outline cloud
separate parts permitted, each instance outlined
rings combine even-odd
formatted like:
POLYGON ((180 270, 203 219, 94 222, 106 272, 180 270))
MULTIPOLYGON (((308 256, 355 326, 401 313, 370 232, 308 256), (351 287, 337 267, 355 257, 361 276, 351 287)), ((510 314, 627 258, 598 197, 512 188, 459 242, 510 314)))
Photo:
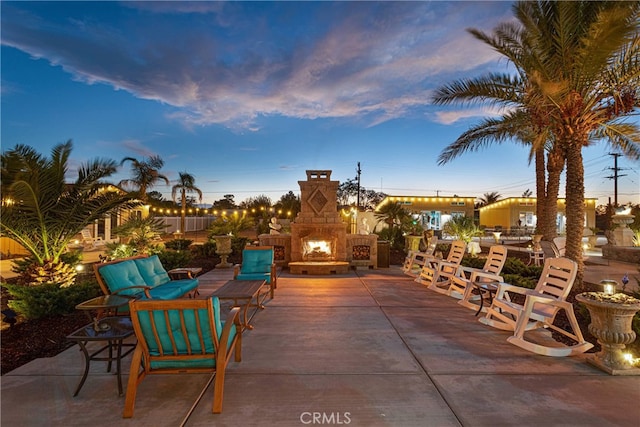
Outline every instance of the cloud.
POLYGON ((468 118, 475 118, 498 117, 504 115, 508 110, 504 108, 490 107, 480 107, 476 108, 473 108, 461 110, 457 110, 441 111, 434 113, 434 121, 441 124, 449 125, 468 118))
POLYGON ((135 153, 143 157, 151 157, 157 154, 148 148, 143 145, 140 141, 136 140, 124 140, 119 143, 126 149, 135 153))
POLYGON ((388 120, 413 114, 428 105, 430 90, 454 76, 495 62, 497 56, 464 30, 470 25, 492 26, 508 17, 509 3, 440 2, 250 3, 195 2, 130 3, 119 11, 117 21, 104 19, 116 4, 107 3, 91 9, 76 10, 73 3, 65 3, 65 18, 52 19, 40 9, 29 10, 28 5, 2 6, 3 44, 17 48, 62 67, 76 79, 90 84, 101 82, 131 93, 137 97, 157 101, 174 108, 166 116, 190 127, 220 124, 233 128, 256 131, 260 117, 281 116, 303 119, 338 118, 363 121, 372 126, 388 120))

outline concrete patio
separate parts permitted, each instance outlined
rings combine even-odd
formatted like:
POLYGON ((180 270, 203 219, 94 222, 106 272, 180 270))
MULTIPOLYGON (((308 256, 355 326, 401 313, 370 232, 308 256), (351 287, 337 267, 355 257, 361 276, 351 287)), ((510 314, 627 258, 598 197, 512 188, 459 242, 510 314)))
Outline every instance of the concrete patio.
MULTIPOLYGON (((472 311, 455 304, 457 300, 431 292, 402 274, 398 266, 388 269, 352 271, 344 275, 320 276, 292 276, 286 271, 280 273, 276 295, 254 319, 255 329, 244 332, 243 362, 231 365, 227 373, 223 414, 211 414, 212 388, 208 390, 185 425, 192 426, 236 426, 339 424, 359 426, 640 426, 640 377, 610 376, 585 363, 584 357, 556 358, 533 355, 506 342, 509 334, 480 324, 472 311)), ((3 425, 29 426, 119 425, 144 426, 179 426, 208 379, 207 375, 148 376, 139 387, 134 419, 121 419, 124 397, 117 397, 116 375, 105 373, 105 362, 93 362, 88 379, 77 398, 72 397, 84 364, 77 345, 51 359, 38 359, 1 377, 1 421, 3 425)), ((231 277, 231 270, 215 270, 200 277, 203 296, 209 294, 231 277)), ((123 364, 125 381, 128 374, 130 355, 123 364)))

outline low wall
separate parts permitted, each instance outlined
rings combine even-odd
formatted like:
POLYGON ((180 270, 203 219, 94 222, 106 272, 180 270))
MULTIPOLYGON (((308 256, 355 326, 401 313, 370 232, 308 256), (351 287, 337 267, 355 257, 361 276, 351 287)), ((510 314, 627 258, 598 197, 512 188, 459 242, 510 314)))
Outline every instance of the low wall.
POLYGON ((615 246, 607 244, 607 245, 602 246, 602 250, 603 258, 608 259, 624 262, 631 263, 640 264, 640 247, 615 246))

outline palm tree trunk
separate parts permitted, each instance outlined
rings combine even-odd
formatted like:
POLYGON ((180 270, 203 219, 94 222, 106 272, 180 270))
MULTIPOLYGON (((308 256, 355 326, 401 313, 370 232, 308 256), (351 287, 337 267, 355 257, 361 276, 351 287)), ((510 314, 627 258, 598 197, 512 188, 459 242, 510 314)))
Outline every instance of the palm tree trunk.
POLYGON ((551 241, 557 236, 557 202, 559 191, 561 174, 564 167, 564 158, 557 148, 554 148, 548 155, 547 168, 548 172, 547 177, 547 197, 545 201, 546 205, 545 211, 547 228, 544 233, 546 240, 551 241))
POLYGON ((542 234, 546 236, 545 229, 546 231, 546 220, 547 216, 546 211, 547 201, 545 164, 545 152, 544 147, 536 148, 535 155, 536 192, 536 196, 537 200, 536 205, 536 214, 537 218, 536 223, 536 227, 542 234))
POLYGON ((566 160, 567 164, 566 181, 566 256, 575 261, 578 265, 578 272, 574 286, 578 290, 583 290, 583 280, 584 268, 582 248, 582 239, 584 228, 585 209, 584 204, 584 169, 582 153, 583 141, 578 137, 574 137, 566 146, 566 160))

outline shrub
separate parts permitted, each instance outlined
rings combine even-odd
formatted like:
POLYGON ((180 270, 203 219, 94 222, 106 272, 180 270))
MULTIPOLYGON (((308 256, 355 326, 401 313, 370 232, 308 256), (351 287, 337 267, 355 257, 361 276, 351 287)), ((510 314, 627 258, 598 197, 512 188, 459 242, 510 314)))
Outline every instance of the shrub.
POLYGON ((399 227, 390 227, 388 228, 384 228, 377 233, 380 240, 385 240, 390 242, 390 248, 394 250, 404 250, 404 237, 402 231, 399 227))
POLYGON ((232 252, 236 254, 241 254, 243 250, 246 246, 250 239, 245 237, 233 237, 231 242, 232 252))
POLYGON ((192 254, 188 251, 183 251, 165 250, 157 254, 164 268, 168 271, 175 268, 185 267, 191 262, 192 258, 192 254))
POLYGON ((138 251, 135 247, 130 245, 114 242, 109 242, 105 244, 105 252, 108 258, 112 260, 132 257, 136 255, 138 251))
POLYGON ((192 254, 196 257, 212 257, 216 255, 215 253, 216 247, 216 242, 209 241, 199 245, 194 245, 190 247, 192 254))
POLYGON ((193 242, 193 240, 187 239, 175 239, 165 243, 165 249, 180 250, 186 250, 193 242))
POLYGON ((77 304, 103 294, 95 280, 88 280, 81 283, 77 283, 71 286, 63 288, 56 284, 45 284, 37 286, 28 286, 17 284, 2 284, 13 298, 12 300, 8 301, 8 306, 27 319, 37 319, 49 316, 70 314, 74 311, 77 304))
POLYGON ((454 216, 444 224, 443 229, 444 232, 468 244, 472 241, 473 237, 481 236, 484 233, 476 226, 472 217, 464 216, 454 216))

